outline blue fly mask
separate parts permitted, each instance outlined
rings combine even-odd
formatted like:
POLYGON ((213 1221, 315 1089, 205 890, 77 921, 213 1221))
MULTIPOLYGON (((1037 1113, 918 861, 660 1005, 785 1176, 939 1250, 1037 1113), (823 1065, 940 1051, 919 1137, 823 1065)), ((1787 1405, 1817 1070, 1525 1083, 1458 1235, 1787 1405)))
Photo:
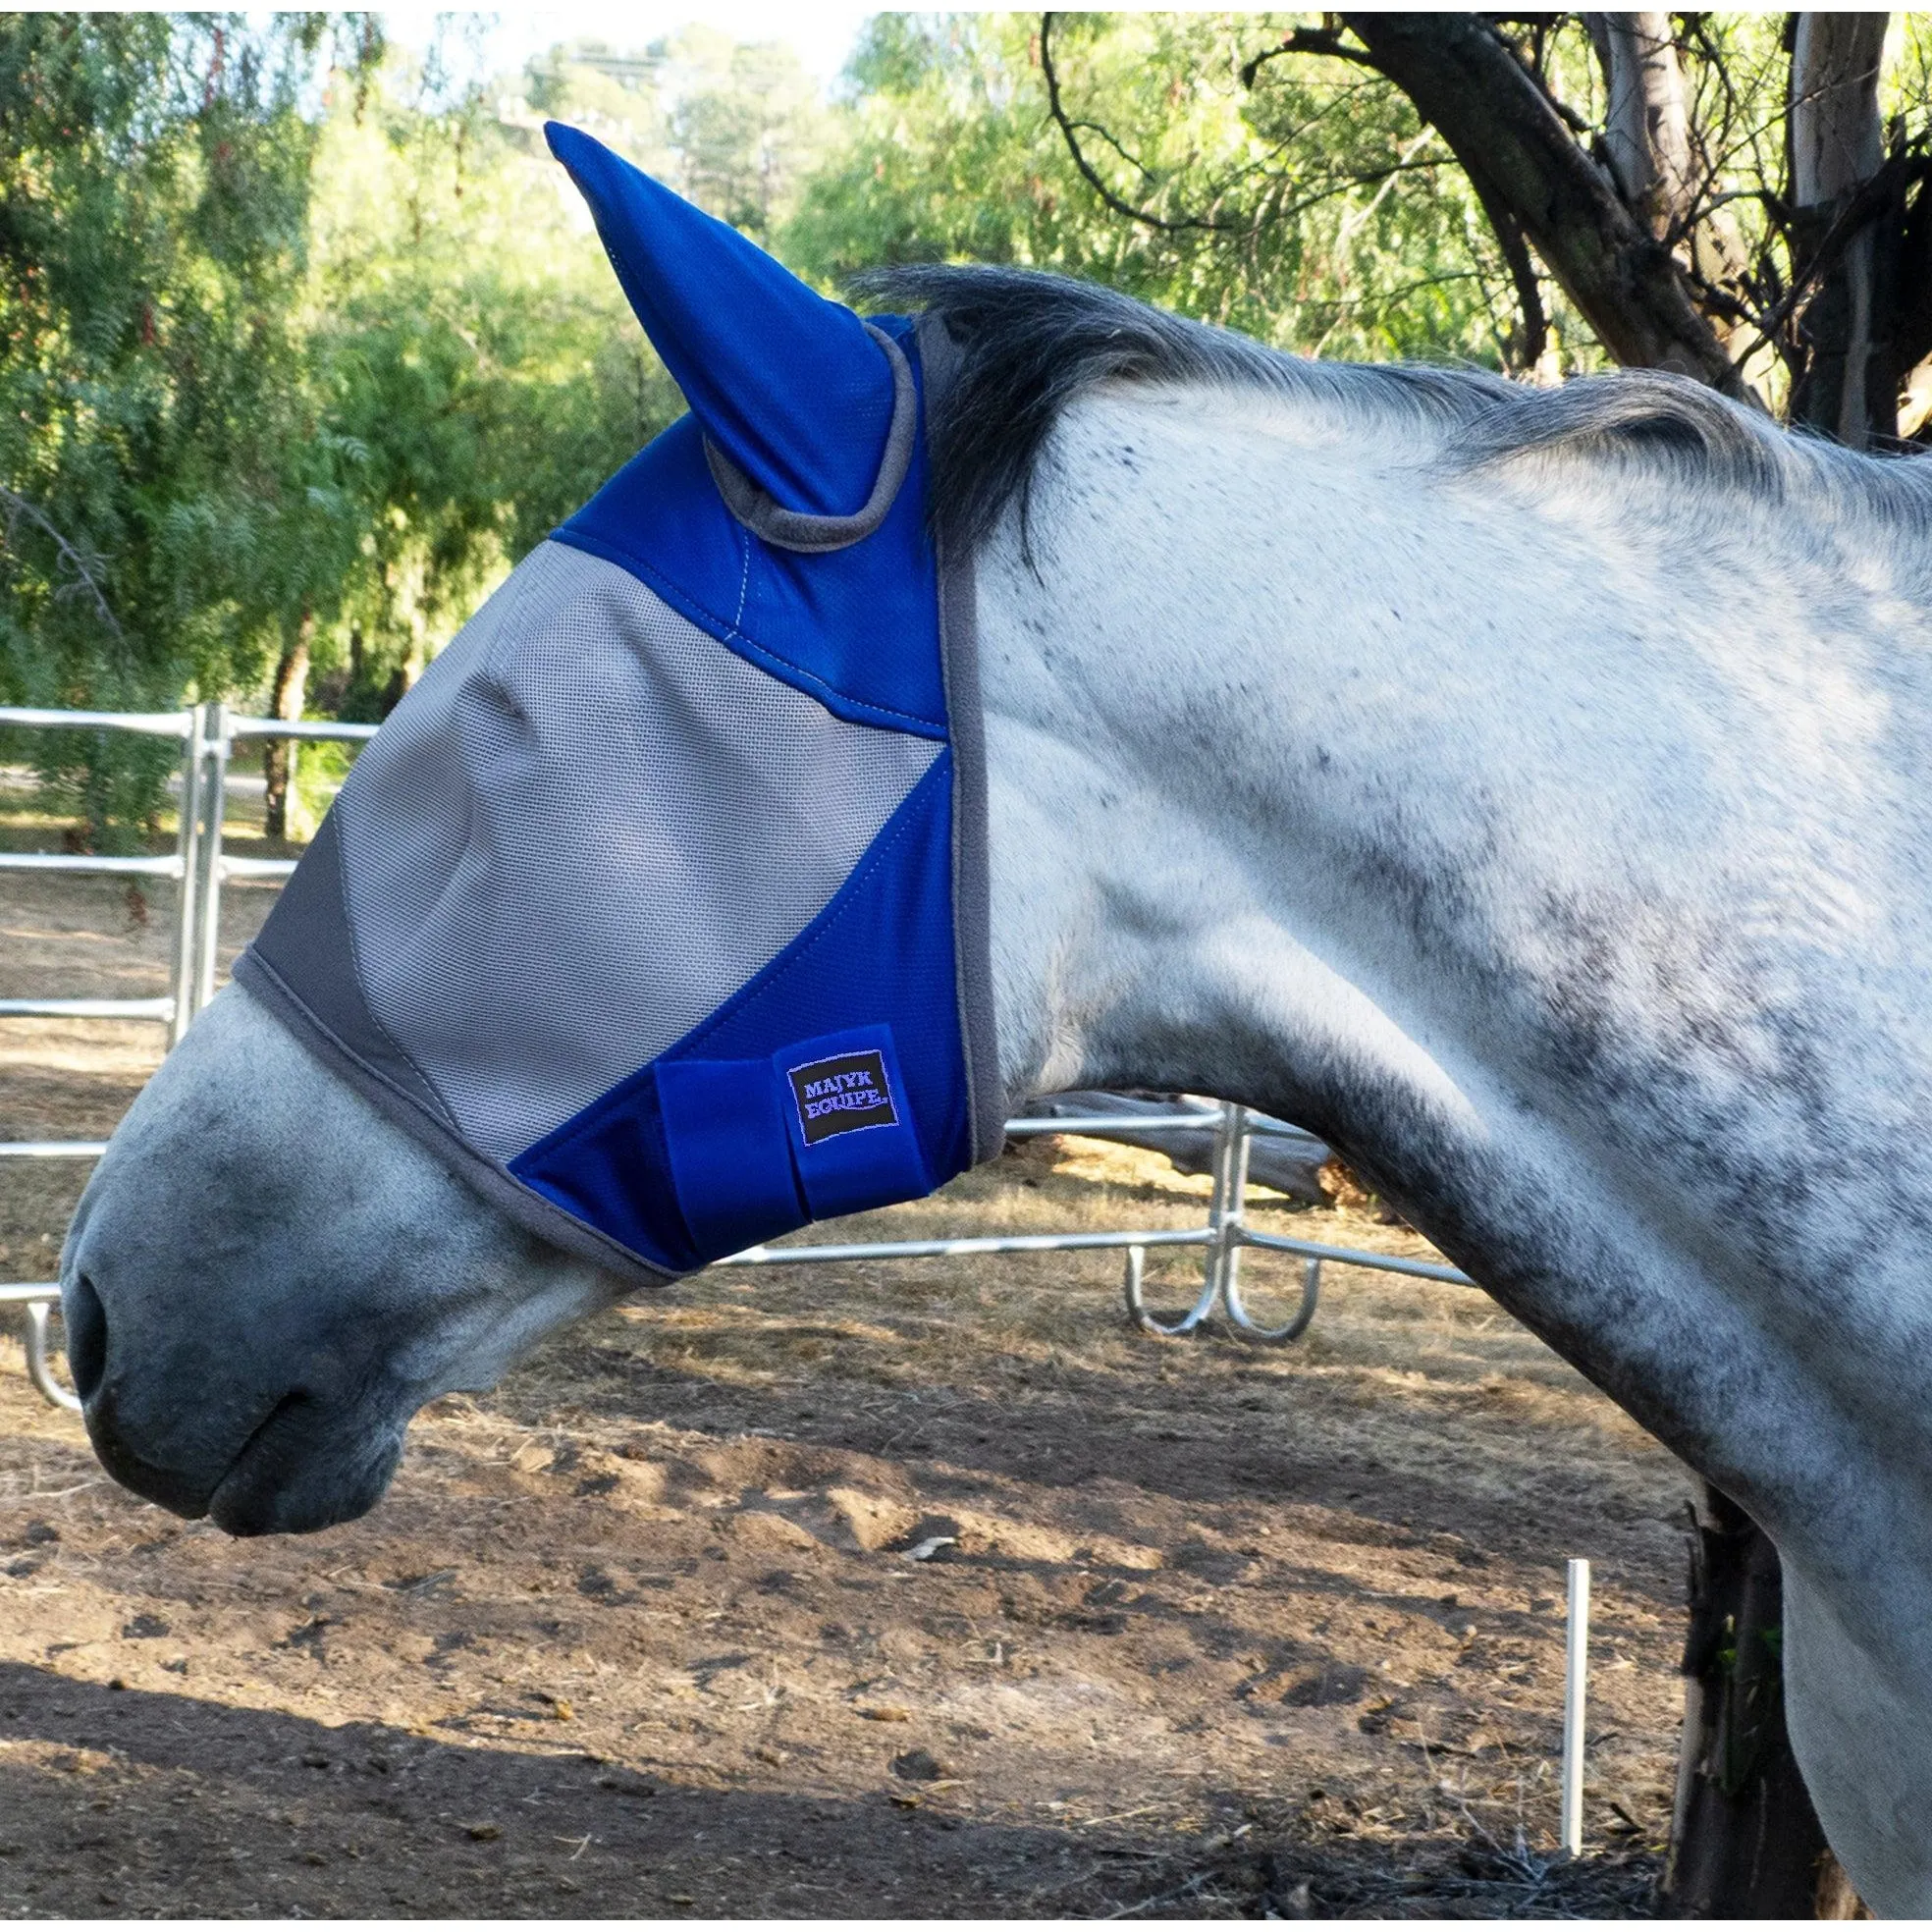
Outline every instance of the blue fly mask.
POLYGON ((549 142, 585 195, 628 298, 691 408, 521 564, 433 664, 360 759, 237 976, 315 1051, 512 1215, 556 1243, 645 1280, 673 1275, 810 1221, 920 1196, 1001 1146, 987 956, 984 798, 968 582, 938 556, 927 513, 926 402, 948 347, 903 317, 865 323, 580 133, 552 124, 549 142))

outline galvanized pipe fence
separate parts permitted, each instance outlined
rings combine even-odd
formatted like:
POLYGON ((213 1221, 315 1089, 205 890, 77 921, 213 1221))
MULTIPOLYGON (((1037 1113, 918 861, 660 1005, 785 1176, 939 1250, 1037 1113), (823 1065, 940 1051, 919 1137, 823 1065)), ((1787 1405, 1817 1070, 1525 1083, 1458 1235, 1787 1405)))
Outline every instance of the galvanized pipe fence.
MULTIPOLYGON (((1219 1317, 1235 1334, 1256 1342, 1286 1343, 1304 1333, 1317 1309, 1323 1264, 1334 1263, 1472 1287, 1471 1278, 1449 1265, 1280 1236, 1247 1225, 1249 1154, 1256 1136, 1296 1136, 1298 1130, 1238 1105, 1188 1101, 1171 1113, 1015 1118, 1005 1124, 1011 1138, 1071 1134, 1100 1138, 1211 1127, 1215 1136, 1206 1221, 1183 1227, 835 1244, 759 1245, 714 1264, 721 1267, 1096 1251, 1122 1252, 1124 1298, 1129 1318, 1146 1332, 1172 1337, 1192 1336, 1219 1317), (1257 1319, 1242 1287, 1241 1257, 1249 1248, 1303 1261, 1299 1307, 1278 1325, 1257 1319), (1188 1312, 1164 1320, 1146 1305, 1147 1261, 1150 1251, 1191 1247, 1205 1251, 1202 1287, 1188 1312)), ((0 706, 0 725, 108 731, 176 738, 183 744, 176 852, 143 857, 0 852, 0 871, 162 879, 176 883, 169 993, 152 998, 0 998, 0 1016, 144 1021, 166 1025, 171 1048, 215 992, 222 886, 230 880, 285 881, 296 862, 227 855, 223 849, 229 768, 237 744, 267 739, 360 742, 374 736, 375 725, 279 720, 236 714, 217 701, 163 713, 84 712, 0 706)), ((52 1371, 50 1325, 59 1283, 0 1283, 0 1304, 25 1307, 27 1370, 47 1401, 72 1410, 81 1406, 52 1371)), ((105 1141, 19 1141, 0 1144, 0 1159, 98 1159, 105 1141)))
MULTIPOLYGON (((86 712, 0 706, 0 726, 91 730, 177 739, 182 747, 176 851, 145 856, 0 852, 0 872, 166 880, 175 886, 168 993, 147 998, 79 998, 40 996, 0 999, 0 1016, 142 1021, 164 1025, 171 1048, 215 992, 222 886, 230 880, 284 880, 295 869, 294 860, 249 858, 223 852, 230 763, 237 743, 272 738, 361 742, 374 735, 375 725, 286 721, 234 714, 218 701, 161 713, 86 712)), ((75 1410, 80 1405, 52 1372, 49 1326, 59 1293, 58 1283, 0 1283, 0 1304, 25 1305, 27 1368, 37 1389, 52 1403, 75 1410)), ((0 1141, 0 1159, 98 1159, 104 1141, 0 1141)))

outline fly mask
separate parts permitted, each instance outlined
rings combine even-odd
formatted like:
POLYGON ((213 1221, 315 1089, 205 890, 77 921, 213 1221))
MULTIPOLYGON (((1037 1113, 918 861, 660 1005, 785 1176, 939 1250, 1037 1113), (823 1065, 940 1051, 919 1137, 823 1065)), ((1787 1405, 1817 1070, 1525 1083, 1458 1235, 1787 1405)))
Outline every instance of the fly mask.
POLYGON ((949 352, 942 335, 900 317, 865 322, 579 132, 551 124, 548 141, 583 192, 629 301, 691 409, 518 566, 434 663, 367 747, 236 976, 321 1057, 510 1213, 554 1242, 639 1280, 662 1280, 810 1221, 921 1196, 1001 1146, 986 930, 985 804, 969 582, 929 530, 925 413, 949 352))

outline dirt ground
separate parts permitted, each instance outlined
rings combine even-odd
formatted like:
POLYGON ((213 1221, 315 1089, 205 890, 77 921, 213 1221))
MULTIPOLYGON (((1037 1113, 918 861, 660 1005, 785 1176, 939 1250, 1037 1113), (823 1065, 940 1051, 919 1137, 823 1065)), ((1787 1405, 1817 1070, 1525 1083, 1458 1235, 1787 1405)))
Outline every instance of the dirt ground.
MULTIPOLYGON (((487 1399, 445 1398, 419 1420, 392 1494, 369 1519, 304 1539, 240 1543, 135 1501, 101 1477, 77 1421, 40 1403, 0 1331, 0 1911, 10 1915, 1644 1916, 1650 1909, 1675 1763, 1687 1478, 1679 1464, 1475 1292, 1332 1269, 1315 1327, 1292 1348, 1154 1341, 1121 1321, 1116 1257, 727 1269, 557 1338, 487 1399), (1556 1854, 1565 1557, 1596 1564, 1584 1856, 1556 1854)), ((1198 1221, 1207 1190, 1153 1156, 1068 1139, 1013 1154, 925 1202, 844 1225, 878 1236, 1198 1221)), ((166 887, 144 909, 113 884, 0 879, 0 993, 160 991, 168 957, 166 887)), ((105 1133, 155 1063, 159 1029, 92 1022, 0 1021, 0 1138, 105 1133)), ((44 1279, 84 1172, 18 1161, 0 1168, 0 1275, 44 1279)), ((1344 1244, 1421 1255, 1419 1239, 1355 1213, 1271 1203, 1260 1223, 1344 1244)), ((234 890, 228 939, 242 942, 269 897, 234 890)), ((16 797, 5 843, 57 845, 16 797)), ((1261 1261, 1251 1277, 1286 1306, 1289 1267, 1261 1261)), ((1189 1261, 1166 1261, 1167 1301, 1190 1299, 1189 1261)))

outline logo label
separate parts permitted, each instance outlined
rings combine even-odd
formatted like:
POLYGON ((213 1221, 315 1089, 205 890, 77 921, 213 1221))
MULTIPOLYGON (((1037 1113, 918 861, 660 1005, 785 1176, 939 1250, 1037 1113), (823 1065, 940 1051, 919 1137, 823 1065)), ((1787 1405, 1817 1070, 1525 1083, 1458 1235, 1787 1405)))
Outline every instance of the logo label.
POLYGON ((881 1051, 867 1050, 837 1056, 787 1070, 805 1143, 811 1147, 834 1136, 867 1128, 895 1126, 899 1123, 881 1051))

